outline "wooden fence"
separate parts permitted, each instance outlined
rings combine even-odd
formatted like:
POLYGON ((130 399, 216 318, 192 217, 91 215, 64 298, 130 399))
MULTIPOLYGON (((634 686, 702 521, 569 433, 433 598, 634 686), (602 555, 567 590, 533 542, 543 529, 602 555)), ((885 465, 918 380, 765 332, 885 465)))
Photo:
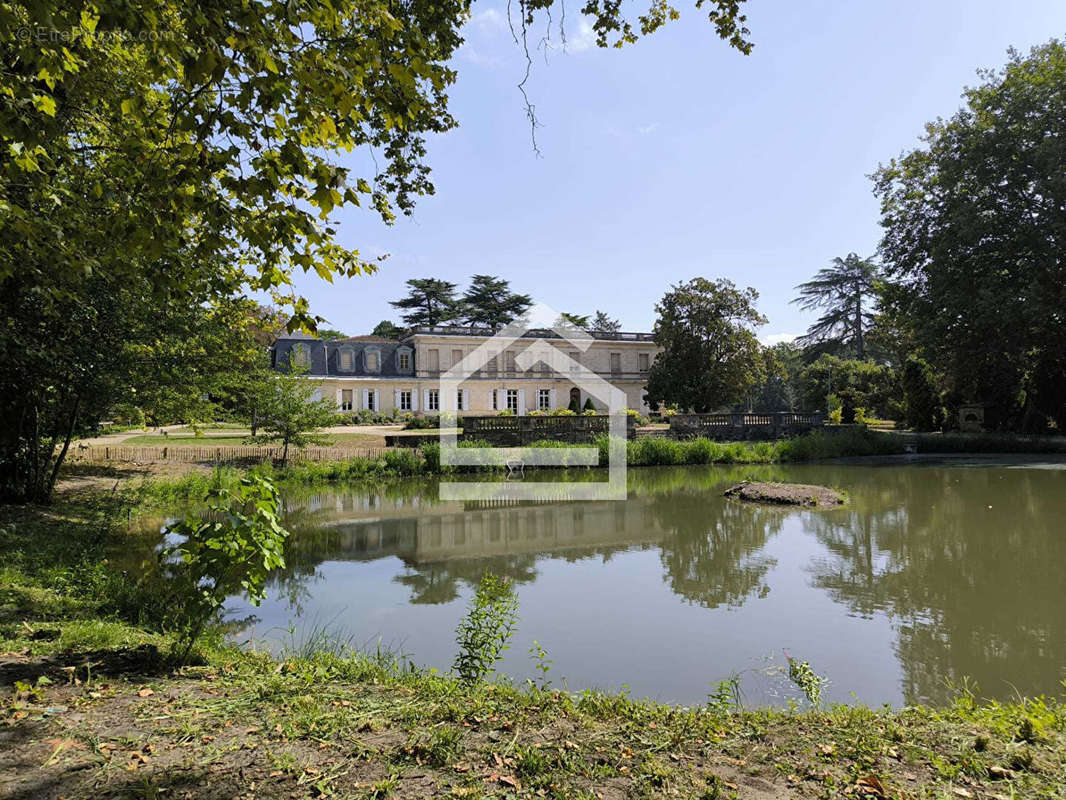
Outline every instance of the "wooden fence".
POLYGON ((766 413, 684 414, 677 414, 670 417, 670 431, 672 436, 678 438, 702 437, 727 440, 774 439, 798 435, 824 425, 824 416, 819 412, 809 413, 773 412, 766 413))
MULTIPOLYGON (((68 452, 67 460, 77 463, 133 462, 138 463, 228 463, 275 461, 280 460, 283 448, 279 446, 209 445, 188 446, 158 445, 136 446, 112 445, 80 446, 74 445, 68 452)), ((340 461, 356 458, 377 458, 382 456, 388 448, 380 447, 308 447, 289 449, 289 460, 340 461)))

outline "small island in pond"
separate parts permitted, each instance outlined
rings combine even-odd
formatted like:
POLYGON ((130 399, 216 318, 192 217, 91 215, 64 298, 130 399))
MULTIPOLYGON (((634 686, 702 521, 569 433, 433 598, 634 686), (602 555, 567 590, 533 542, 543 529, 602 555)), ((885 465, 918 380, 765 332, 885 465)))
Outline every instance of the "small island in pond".
POLYGON ((728 497, 733 497, 750 502, 813 507, 836 507, 845 503, 845 495, 830 488, 814 485, 783 483, 766 483, 745 481, 730 488, 724 494, 728 497))

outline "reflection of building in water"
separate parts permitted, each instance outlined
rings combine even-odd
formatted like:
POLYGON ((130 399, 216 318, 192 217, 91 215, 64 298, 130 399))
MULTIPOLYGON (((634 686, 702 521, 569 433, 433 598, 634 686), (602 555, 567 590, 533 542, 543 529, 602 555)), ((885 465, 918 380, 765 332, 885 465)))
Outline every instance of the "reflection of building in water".
POLYGON ((356 495, 315 495, 289 510, 290 526, 295 530, 316 529, 316 556, 321 559, 371 559, 391 555, 412 562, 563 551, 573 549, 588 550, 651 543, 662 536, 654 515, 648 506, 614 502, 549 504, 503 502, 445 503, 424 498, 389 498, 373 494, 356 495))

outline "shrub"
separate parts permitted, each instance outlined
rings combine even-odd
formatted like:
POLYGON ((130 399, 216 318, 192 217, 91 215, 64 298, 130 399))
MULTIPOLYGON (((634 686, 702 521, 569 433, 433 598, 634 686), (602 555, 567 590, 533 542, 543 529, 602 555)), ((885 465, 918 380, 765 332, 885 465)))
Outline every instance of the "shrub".
POLYGON ((571 412, 576 414, 580 413, 581 409, 577 398, 572 396, 569 402, 567 409, 571 412))
POLYGON ((644 426, 649 423, 649 419, 645 416, 635 409, 626 409, 627 417, 631 418, 635 426, 644 426))
POLYGON ((401 476, 417 475, 423 471, 424 463, 418 451, 410 448, 387 450, 384 455, 385 468, 401 476))
POLYGON ((595 404, 593 402, 591 397, 587 397, 582 408, 582 411, 585 412, 591 411, 595 412, 596 410, 595 404))
POLYGON ((265 594, 265 582, 271 571, 284 566, 283 545, 289 533, 280 525, 279 512, 280 499, 272 481, 259 475, 252 475, 241 480, 237 487, 212 489, 206 497, 208 512, 202 517, 191 516, 167 528, 167 532, 182 537, 182 541, 160 552, 160 571, 169 585, 173 623, 183 648, 181 660, 186 660, 192 647, 229 596, 243 592, 254 605, 259 605, 265 594))

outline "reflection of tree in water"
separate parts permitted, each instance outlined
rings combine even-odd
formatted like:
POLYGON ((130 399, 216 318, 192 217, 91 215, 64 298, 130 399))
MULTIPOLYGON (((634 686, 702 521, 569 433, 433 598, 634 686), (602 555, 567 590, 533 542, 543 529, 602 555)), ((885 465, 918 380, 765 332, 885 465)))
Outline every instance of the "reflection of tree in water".
POLYGON ((808 525, 832 556, 814 566, 813 583, 861 615, 884 609, 898 617, 899 637, 897 648, 904 673, 903 693, 908 703, 945 699, 948 683, 969 677, 990 694, 1004 696, 1016 689, 1027 694, 1056 691, 1066 662, 1066 542, 1060 522, 1066 513, 1065 475, 1056 471, 991 468, 955 469, 914 468, 882 471, 877 477, 893 486, 897 506, 889 509, 870 502, 861 490, 852 494, 856 502, 850 511, 810 516, 808 525))
POLYGON ((404 561, 407 573, 394 577, 395 581, 411 589, 410 602, 414 604, 435 604, 449 602, 459 597, 460 582, 473 590, 478 584, 485 573, 490 572, 509 579, 517 584, 532 583, 537 575, 535 567, 536 555, 530 554, 521 555, 454 559, 440 562, 422 563, 404 561))
POLYGON ((690 602, 712 608, 722 605, 739 606, 753 593, 770 591, 764 582, 765 575, 777 560, 761 553, 769 537, 779 532, 787 510, 748 505, 708 494, 704 491, 675 491, 669 494, 649 497, 650 508, 665 535, 661 542, 661 560, 666 572, 664 578, 675 592, 690 602))

